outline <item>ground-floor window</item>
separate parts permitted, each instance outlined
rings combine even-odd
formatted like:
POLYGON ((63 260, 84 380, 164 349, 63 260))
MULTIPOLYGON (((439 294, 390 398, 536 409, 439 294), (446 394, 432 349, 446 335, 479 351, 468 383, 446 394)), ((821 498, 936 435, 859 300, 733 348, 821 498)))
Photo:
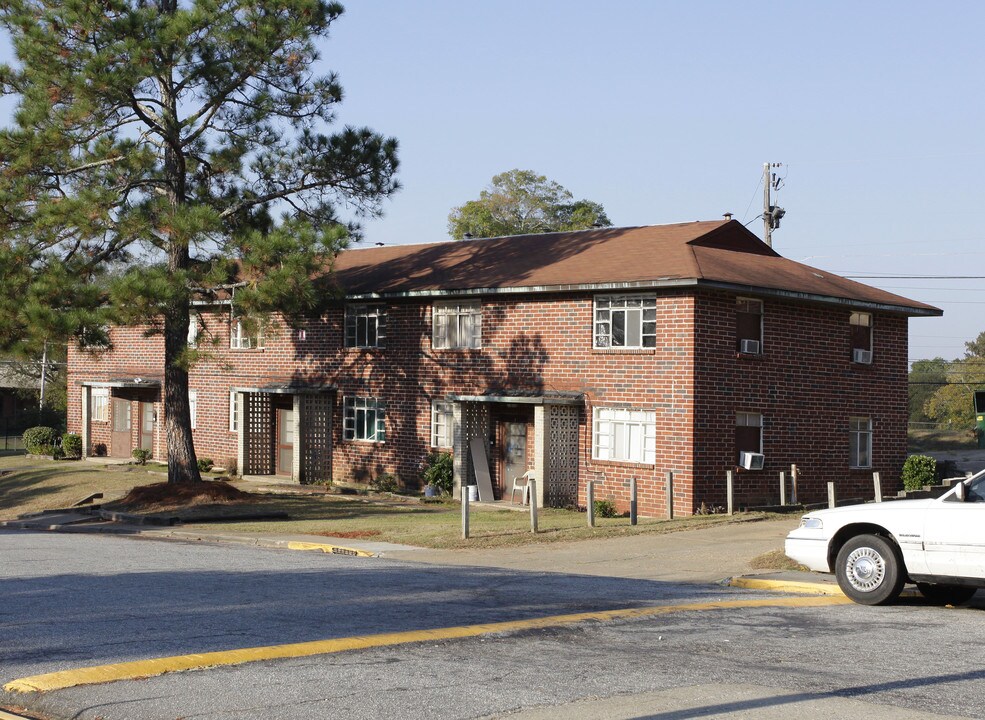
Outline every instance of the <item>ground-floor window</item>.
POLYGON ((452 430, 453 424, 453 403, 444 401, 433 401, 432 406, 431 443, 432 447, 441 448, 451 448, 453 444, 452 430))
POLYGON ((189 390, 189 405, 191 424, 191 429, 196 429, 197 425, 197 391, 193 390, 189 390))
POLYGON ((593 459, 655 464, 656 446, 656 413, 652 411, 614 408, 595 408, 593 424, 593 459))
POLYGON ((762 430, 763 426, 763 417, 760 413, 738 412, 736 416, 736 423, 735 440, 737 456, 744 452, 763 453, 763 446, 762 430))
POLYGON ((850 417, 850 467, 857 468, 868 468, 872 466, 872 426, 870 418, 858 417, 850 417))
POLYGON ((383 405, 376 397, 345 397, 344 402, 344 440, 359 440, 377 442, 385 442, 385 410, 383 405))
POLYGON ((94 421, 108 422, 109 418, 109 393, 108 388, 93 388, 91 391, 91 419, 94 421))
POLYGON ((229 432, 238 432, 239 393, 230 390, 229 397, 229 432))

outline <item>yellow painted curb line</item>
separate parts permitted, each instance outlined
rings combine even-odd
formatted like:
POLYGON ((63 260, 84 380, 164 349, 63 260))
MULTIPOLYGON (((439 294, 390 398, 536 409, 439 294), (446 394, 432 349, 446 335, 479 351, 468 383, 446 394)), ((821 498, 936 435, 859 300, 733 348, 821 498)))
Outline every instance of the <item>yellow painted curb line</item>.
POLYGON ((772 580, 763 578, 745 577, 734 577, 729 581, 729 586, 746 589, 763 590, 769 590, 781 592, 837 596, 845 597, 840 588, 836 585, 824 583, 815 583, 799 581, 781 580, 772 580))
POLYGON ((316 543, 295 541, 291 541, 286 544, 289 550, 311 551, 320 551, 324 553, 363 557, 375 557, 375 554, 369 551, 339 546, 331 544, 316 543))
POLYGON ((813 607, 850 603, 847 598, 821 597, 735 600, 623 609, 552 616, 522 620, 454 627, 380 634, 169 657, 112 664, 44 674, 14 680, 4 685, 4 690, 11 692, 42 692, 84 685, 146 678, 171 672, 193 670, 261 661, 311 656, 411 643, 465 638, 488 634, 548 628, 590 621, 600 622, 623 619, 633 619, 687 611, 701 611, 764 607, 813 607))

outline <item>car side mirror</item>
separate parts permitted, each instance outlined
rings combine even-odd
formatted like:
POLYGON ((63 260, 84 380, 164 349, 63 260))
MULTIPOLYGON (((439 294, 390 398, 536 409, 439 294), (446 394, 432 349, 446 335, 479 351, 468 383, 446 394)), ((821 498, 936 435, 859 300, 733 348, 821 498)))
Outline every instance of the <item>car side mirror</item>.
POLYGON ((958 483, 955 489, 955 498, 960 502, 965 502, 967 497, 967 487, 963 481, 958 483))

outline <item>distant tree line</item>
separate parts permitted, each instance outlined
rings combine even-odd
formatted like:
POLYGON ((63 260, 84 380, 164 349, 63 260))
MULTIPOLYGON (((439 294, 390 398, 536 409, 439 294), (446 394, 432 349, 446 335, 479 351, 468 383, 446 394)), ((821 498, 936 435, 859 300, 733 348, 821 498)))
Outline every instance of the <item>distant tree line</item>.
POLYGON ((957 428, 973 428, 975 421, 973 394, 975 390, 985 390, 985 331, 974 340, 965 343, 966 351, 964 357, 948 361, 941 357, 913 362, 909 374, 909 418, 911 422, 935 422, 957 428))

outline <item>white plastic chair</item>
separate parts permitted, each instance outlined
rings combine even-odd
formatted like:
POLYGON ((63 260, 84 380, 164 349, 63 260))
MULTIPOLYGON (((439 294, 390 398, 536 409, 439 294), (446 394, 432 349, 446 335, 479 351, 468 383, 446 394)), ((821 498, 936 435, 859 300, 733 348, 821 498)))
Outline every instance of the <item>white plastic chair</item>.
POLYGON ((515 493, 519 490, 521 493, 521 504, 529 504, 529 490, 530 492, 529 480, 535 478, 534 471, 529 470, 521 476, 514 478, 511 493, 511 504, 515 504, 515 493))

